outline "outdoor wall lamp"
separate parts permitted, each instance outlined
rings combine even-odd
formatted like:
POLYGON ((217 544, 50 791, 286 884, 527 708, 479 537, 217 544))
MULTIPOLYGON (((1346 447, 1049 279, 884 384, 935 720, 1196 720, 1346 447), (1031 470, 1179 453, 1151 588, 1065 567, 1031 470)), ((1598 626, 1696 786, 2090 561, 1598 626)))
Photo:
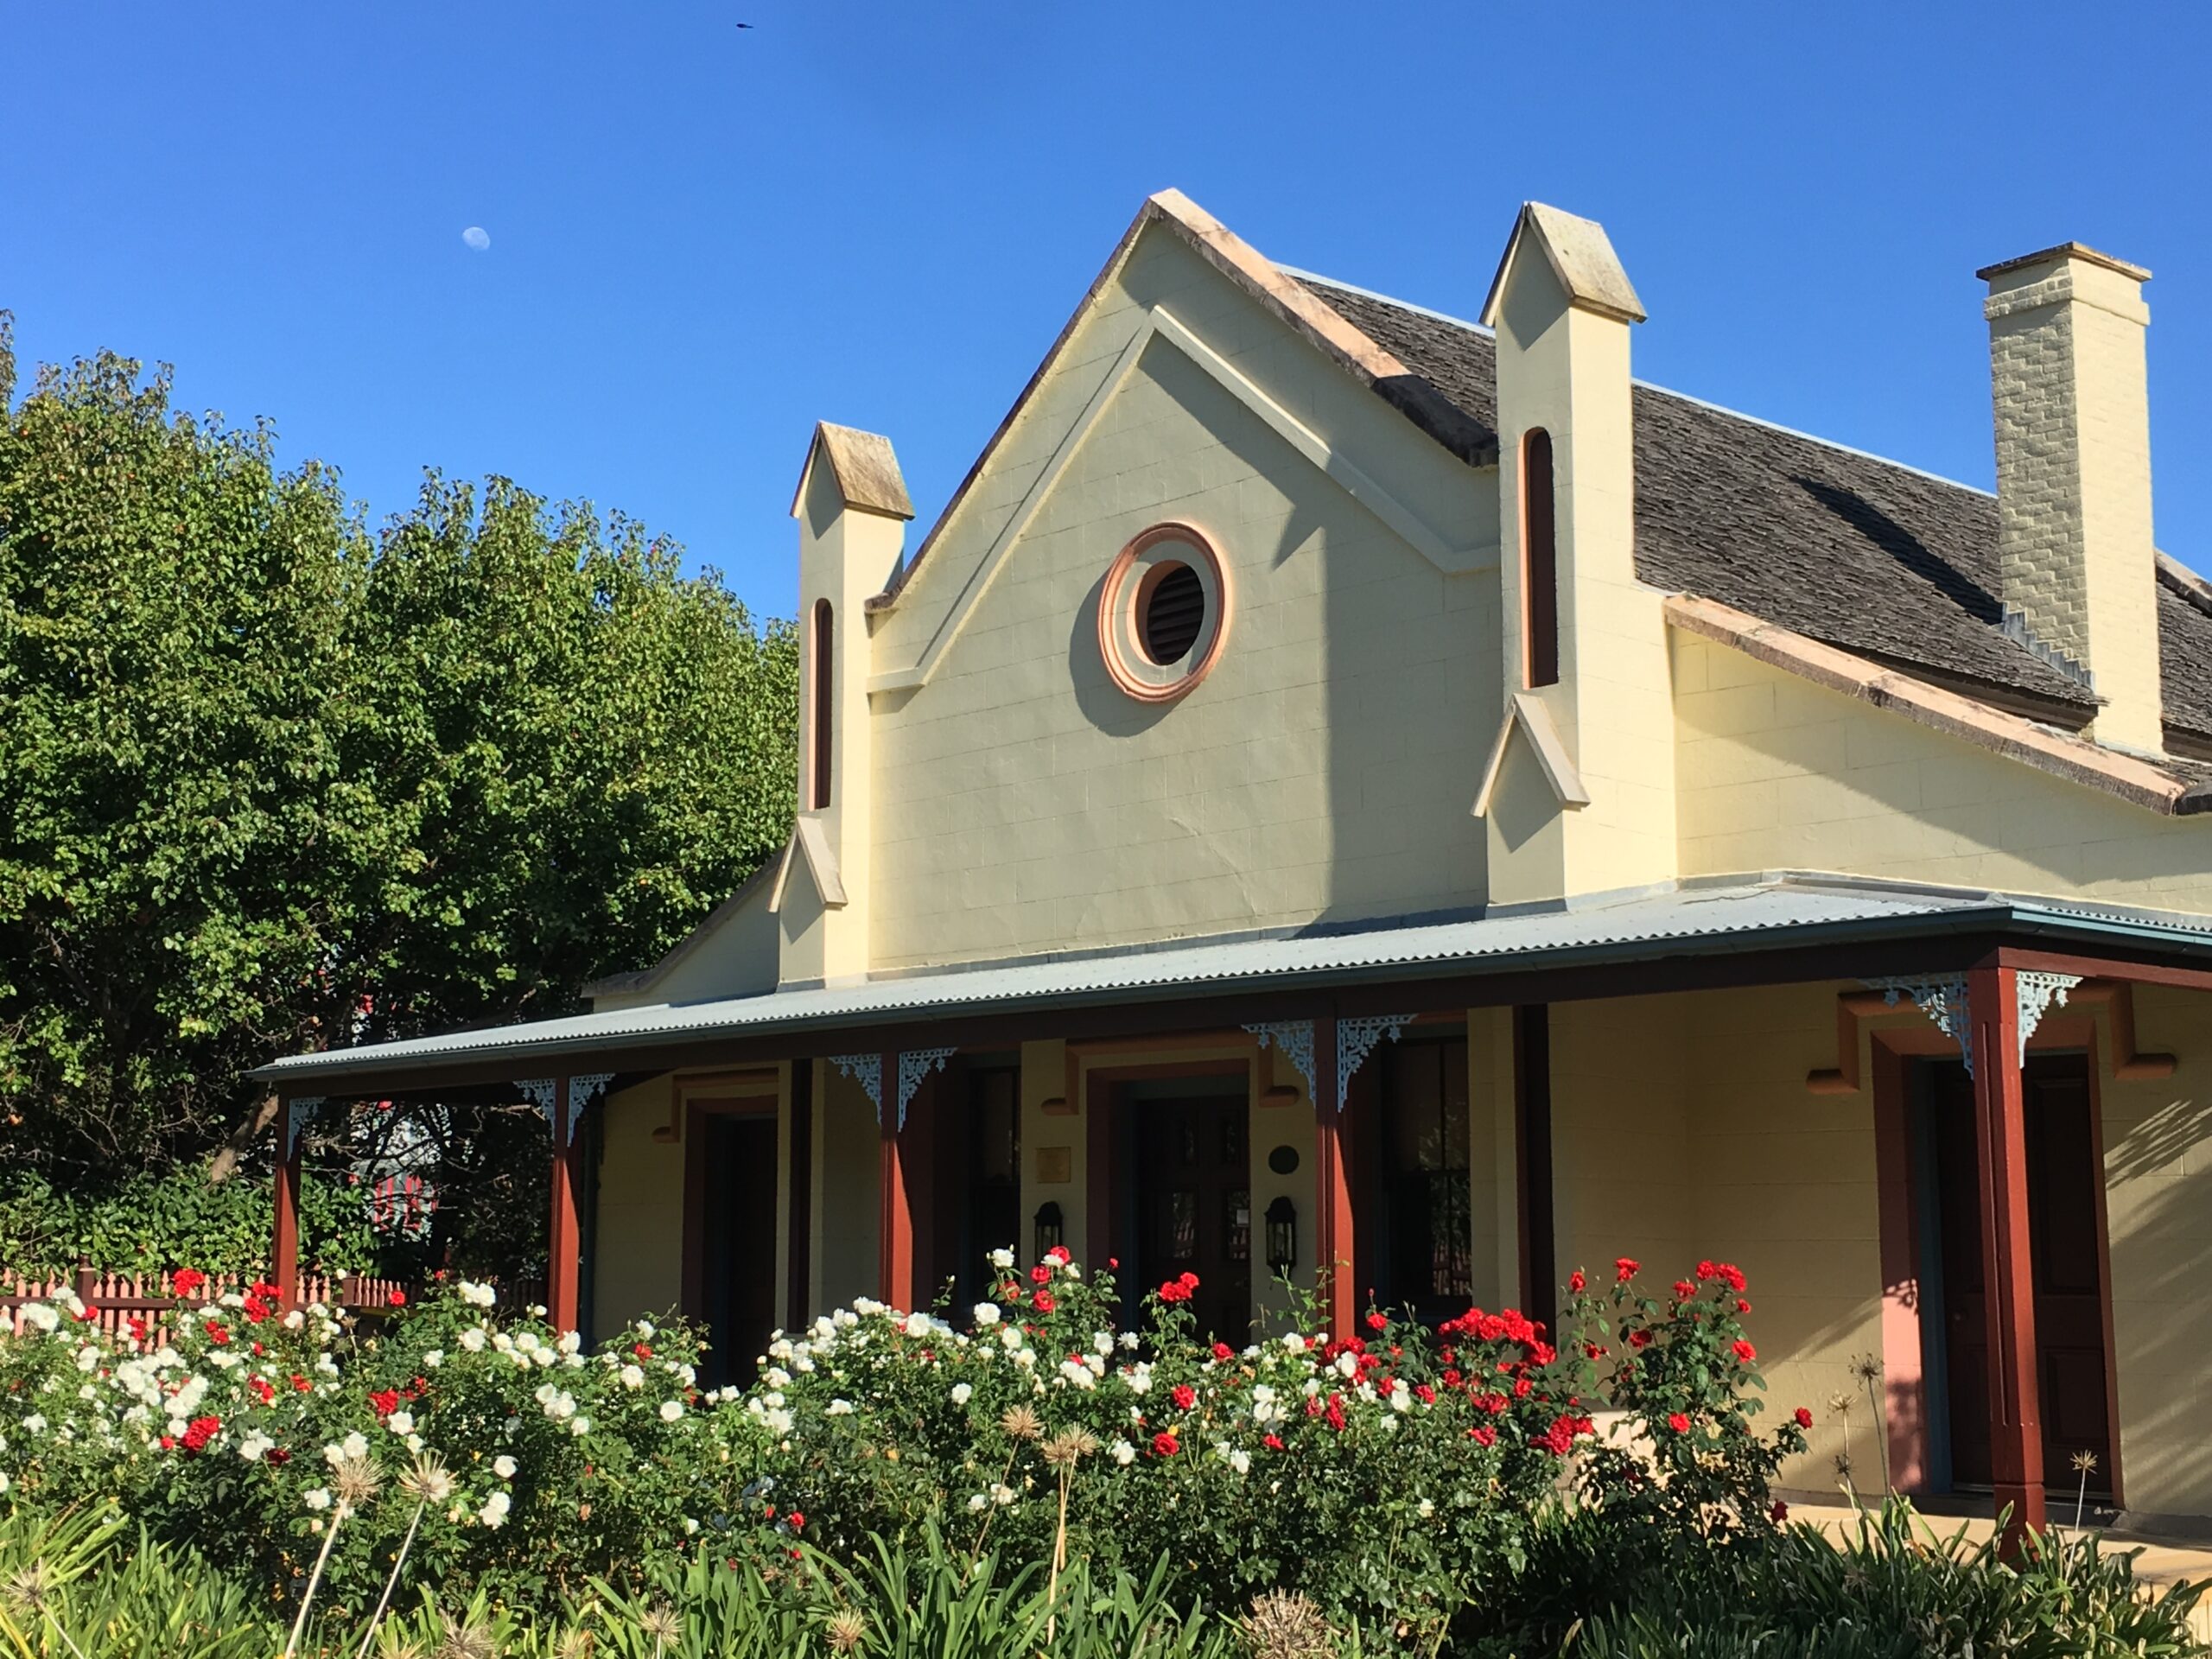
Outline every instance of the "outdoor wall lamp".
POLYGON ((1272 1273, 1287 1275, 1294 1270, 1298 1259, 1297 1221, 1294 1204, 1287 1196, 1277 1196, 1265 1211, 1267 1262, 1272 1273))
POLYGON ((1065 1230, 1062 1208, 1057 1201, 1048 1199, 1038 1208, 1034 1218, 1035 1258, 1041 1261, 1049 1252, 1063 1245, 1065 1230))

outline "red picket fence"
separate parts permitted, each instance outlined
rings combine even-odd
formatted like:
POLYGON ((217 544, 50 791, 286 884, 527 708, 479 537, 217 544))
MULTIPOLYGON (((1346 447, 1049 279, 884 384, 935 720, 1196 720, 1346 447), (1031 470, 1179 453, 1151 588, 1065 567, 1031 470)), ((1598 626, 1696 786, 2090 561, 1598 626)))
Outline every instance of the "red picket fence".
MULTIPOLYGON (((144 1319, 155 1341, 165 1335, 166 1317, 177 1306, 196 1307, 255 1282, 251 1275, 209 1275, 189 1299, 175 1294, 168 1273, 148 1274, 101 1274, 81 1265, 72 1277, 29 1280, 19 1274, 0 1274, 0 1329, 19 1337, 25 1328, 22 1308, 26 1302, 48 1300, 73 1291, 93 1317, 91 1322, 110 1335, 124 1335, 133 1315, 144 1319)), ((302 1272, 297 1279, 296 1300, 301 1306, 317 1301, 356 1313, 382 1313, 411 1300, 417 1292, 397 1281, 350 1275, 334 1277, 302 1272)))

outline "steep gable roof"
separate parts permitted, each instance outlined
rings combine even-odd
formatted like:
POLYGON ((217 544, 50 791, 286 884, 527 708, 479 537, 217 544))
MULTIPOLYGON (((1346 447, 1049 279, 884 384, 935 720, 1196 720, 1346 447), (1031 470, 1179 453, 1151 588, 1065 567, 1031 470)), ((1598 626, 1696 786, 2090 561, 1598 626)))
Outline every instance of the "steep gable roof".
MULTIPOLYGON (((1805 635, 2063 724, 2086 722, 2096 706, 2091 695, 1999 630, 1996 499, 1985 492, 1639 382, 1634 391, 1637 574, 1653 585, 1705 596, 1805 635)), ((1479 326, 1300 272, 1297 279, 1496 437, 1495 346, 1479 326)), ((2167 723, 2191 734, 2212 738, 2212 588, 2170 560, 2161 559, 2159 611, 2167 723)))

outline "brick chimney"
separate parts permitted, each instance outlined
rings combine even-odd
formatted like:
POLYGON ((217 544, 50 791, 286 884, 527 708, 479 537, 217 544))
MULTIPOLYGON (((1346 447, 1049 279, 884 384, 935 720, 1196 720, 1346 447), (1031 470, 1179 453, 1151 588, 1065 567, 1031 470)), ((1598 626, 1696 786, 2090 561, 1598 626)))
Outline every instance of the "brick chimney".
POLYGON ((2091 730, 2097 741, 2152 753, 2164 751, 2145 361, 2148 309, 2139 292, 2149 271, 2070 242, 1980 270, 1987 285, 1999 518, 2000 590, 2005 629, 2048 662, 2093 689, 2102 702, 2091 730))

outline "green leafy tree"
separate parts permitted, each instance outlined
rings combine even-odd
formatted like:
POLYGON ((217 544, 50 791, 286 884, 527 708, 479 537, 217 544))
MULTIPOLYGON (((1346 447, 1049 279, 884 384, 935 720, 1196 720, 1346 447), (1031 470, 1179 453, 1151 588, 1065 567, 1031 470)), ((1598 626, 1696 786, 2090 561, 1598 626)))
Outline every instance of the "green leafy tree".
POLYGON ((413 508, 374 532, 326 465, 276 466, 270 428, 238 429, 173 409, 168 376, 111 354, 41 372, 18 402, 0 316, 0 1162, 71 1183, 206 1157, 219 1179, 264 1125, 245 1071, 279 1052, 574 1010, 589 978, 652 960, 778 846, 788 826, 797 713, 796 640, 788 624, 758 626, 712 573, 686 578, 680 549, 632 524, 493 480, 480 492, 431 475, 413 508))

